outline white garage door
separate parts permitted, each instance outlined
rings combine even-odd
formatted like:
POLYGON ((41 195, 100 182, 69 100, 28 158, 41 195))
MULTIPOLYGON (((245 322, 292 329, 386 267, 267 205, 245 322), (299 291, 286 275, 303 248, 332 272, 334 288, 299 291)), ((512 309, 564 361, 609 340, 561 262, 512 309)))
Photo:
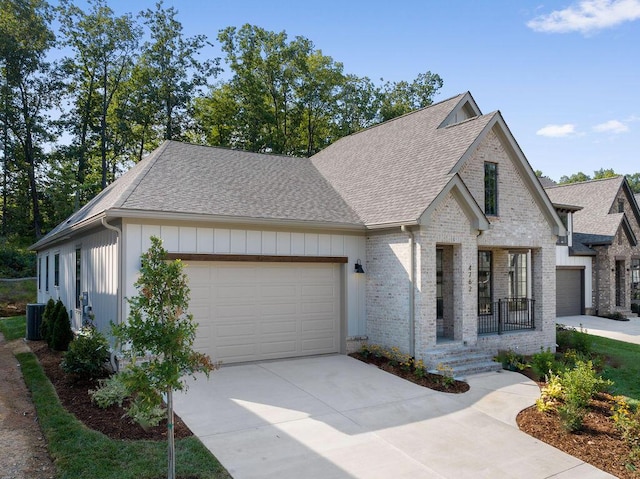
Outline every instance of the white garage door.
POLYGON ((583 310, 582 279, 583 271, 576 269, 557 269, 556 274, 556 316, 563 316, 581 315, 583 310))
POLYGON ((198 326, 195 348, 224 363, 270 359, 340 352, 340 266, 336 264, 255 263, 231 262, 186 262, 191 292, 190 309, 198 326))

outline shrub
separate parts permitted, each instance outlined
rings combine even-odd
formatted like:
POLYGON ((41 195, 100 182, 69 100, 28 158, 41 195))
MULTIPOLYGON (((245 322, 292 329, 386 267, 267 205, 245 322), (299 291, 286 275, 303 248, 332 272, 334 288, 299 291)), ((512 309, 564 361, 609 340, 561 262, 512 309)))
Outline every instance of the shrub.
POLYGON ((0 277, 5 278, 23 278, 36 276, 36 257, 35 253, 3 244, 0 247, 0 277))
POLYGON ((51 341, 51 335, 53 328, 53 315, 55 310, 56 304, 52 297, 50 298, 47 303, 43 312, 41 327, 41 338, 49 344, 51 341))
POLYGON ((556 331, 556 342, 560 350, 573 349, 581 353, 587 354, 591 354, 592 338, 587 334, 587 330, 580 326, 579 330, 559 324, 558 323, 556 331))
POLYGON ((122 406, 124 401, 130 394, 125 384, 121 379, 120 374, 115 374, 107 378, 99 381, 100 387, 96 390, 89 390, 89 394, 93 402, 99 407, 104 409, 114 405, 122 406))
POLYGON ((536 407, 541 412, 547 412, 556 411, 563 397, 563 390, 560 376, 553 373, 549 375, 547 384, 542 389, 540 398, 536 400, 536 407))
POLYGON ((586 412, 585 408, 578 407, 576 404, 571 403, 567 403, 558 407, 558 412, 563 428, 570 432, 574 432, 578 431, 582 428, 584 417, 586 412))
POLYGON ((502 364, 503 369, 514 371, 520 371, 524 370, 527 366, 524 356, 515 352, 516 351, 510 350, 506 350, 499 351, 496 360, 502 364))
POLYGON ((540 378, 545 377, 551 373, 558 373, 562 368, 562 364, 556 360, 555 353, 551 352, 549 348, 545 351, 541 348, 540 353, 533 354, 531 358, 531 367, 534 373, 540 378))
POLYGON ((110 359, 109 345, 104 335, 99 332, 93 327, 89 326, 81 329, 74 340, 69 345, 68 351, 65 354, 61 364, 62 368, 66 373, 76 375, 85 378, 94 378, 102 376, 106 372, 105 363, 110 359))
POLYGON ((51 341, 49 345, 53 350, 60 351, 66 351, 68 348, 70 343, 73 339, 73 335, 67 310, 61 300, 58 300, 54 313, 53 326, 51 336, 51 341))

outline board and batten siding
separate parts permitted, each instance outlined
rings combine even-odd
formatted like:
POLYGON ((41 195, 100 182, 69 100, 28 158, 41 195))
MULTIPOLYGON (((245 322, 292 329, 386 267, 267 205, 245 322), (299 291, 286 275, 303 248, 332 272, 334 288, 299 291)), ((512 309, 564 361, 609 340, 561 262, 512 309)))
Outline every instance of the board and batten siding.
POLYGON ((38 302, 45 303, 51 298, 55 300, 61 299, 70 313, 72 328, 78 330, 82 325, 82 315, 80 310, 76 310, 76 299, 75 294, 76 282, 76 249, 81 249, 81 291, 88 291, 89 303, 95 315, 95 325, 102 331, 108 334, 110 321, 117 321, 118 258, 117 237, 116 232, 109 230, 101 230, 38 252, 38 262, 42 257, 42 277, 39 282, 38 297, 38 302), (60 254, 59 286, 54 286, 54 258, 56 254, 60 254), (45 263, 49 255, 49 290, 46 292, 45 263))
POLYGON ((588 309, 593 307, 592 294, 593 283, 592 278, 592 256, 569 256, 569 248, 565 245, 558 245, 556 248, 556 267, 579 267, 584 268, 584 284, 585 290, 584 294, 585 304, 585 308, 588 309))
POLYGON ((123 227, 124 243, 124 275, 126 282, 124 293, 125 297, 131 297, 137 294, 134 284, 139 274, 140 255, 151 246, 150 237, 155 236, 161 238, 165 249, 171 253, 180 253, 297 256, 341 256, 348 257, 348 263, 344 265, 343 286, 344 309, 346 316, 347 336, 363 336, 366 331, 365 282, 361 274, 354 273, 354 265, 358 258, 365 264, 365 235, 273 230, 260 230, 217 227, 147 224, 125 222, 123 227))

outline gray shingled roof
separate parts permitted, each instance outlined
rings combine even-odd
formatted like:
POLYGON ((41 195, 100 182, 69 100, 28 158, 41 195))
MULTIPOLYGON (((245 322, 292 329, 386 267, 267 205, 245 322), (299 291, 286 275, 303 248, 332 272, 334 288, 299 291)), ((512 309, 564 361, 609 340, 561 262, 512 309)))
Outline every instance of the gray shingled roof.
POLYGON ((308 159, 271 155, 167 141, 64 222, 59 225, 40 241, 35 246, 75 225, 111 210, 146 211, 220 216, 238 218, 313 222, 362 226, 360 219, 308 159))
POLYGON ((310 159, 303 159, 188 144, 171 141, 165 143, 34 246, 40 246, 53 236, 62 236, 67 230, 108 213, 115 217, 131 212, 141 215, 145 212, 172 214, 192 214, 231 218, 309 222, 360 227, 390 223, 415 222, 454 176, 460 161, 491 122, 500 118, 498 113, 477 116, 448 126, 441 126, 451 113, 465 102, 473 103, 473 110, 478 111, 469 93, 465 93, 341 139, 310 159))
POLYGON ((442 128, 437 128, 465 95, 455 97, 357 133, 339 140, 312 157, 312 162, 353 208, 366 225, 416 221, 451 179, 454 174, 453 168, 497 113, 479 116, 442 128))
POLYGON ((621 175, 617 177, 556 186, 546 188, 546 192, 554 204, 561 204, 581 206, 583 209, 574 213, 573 218, 573 228, 574 232, 613 238, 619 227, 624 213, 609 213, 624 179, 621 175))

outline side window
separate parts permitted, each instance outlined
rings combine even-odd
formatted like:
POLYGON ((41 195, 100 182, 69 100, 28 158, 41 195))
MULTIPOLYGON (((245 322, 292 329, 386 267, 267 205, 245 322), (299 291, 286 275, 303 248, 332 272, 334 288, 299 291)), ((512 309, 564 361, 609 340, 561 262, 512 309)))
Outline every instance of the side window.
POLYGON ((47 293, 49 290, 49 256, 47 255, 45 259, 45 289, 47 293))
POLYGON ((42 257, 38 257, 38 274, 37 272, 38 278, 38 290, 41 291, 42 289, 42 257))
POLYGON ((59 285, 60 265, 60 255, 55 253, 54 258, 54 287, 58 287, 59 285))
POLYGON ((77 248, 75 252, 75 305, 78 310, 80 306, 81 282, 81 249, 77 248))
POLYGON ((498 216, 498 164, 485 161, 484 166, 485 209, 485 215, 498 216))

